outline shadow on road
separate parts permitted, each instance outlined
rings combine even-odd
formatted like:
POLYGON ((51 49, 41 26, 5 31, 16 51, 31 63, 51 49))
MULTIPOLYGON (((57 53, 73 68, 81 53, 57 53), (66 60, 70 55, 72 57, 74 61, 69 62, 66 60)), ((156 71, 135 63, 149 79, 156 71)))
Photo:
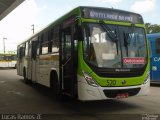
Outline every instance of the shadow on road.
POLYGON ((158 83, 151 83, 150 85, 153 87, 160 87, 160 82, 158 83))
MULTIPOLYGON (((50 89, 44 86, 37 84, 36 84, 30 83, 32 84, 27 84, 40 94, 50 99, 54 102, 55 102, 61 106, 65 107, 66 108, 71 110, 69 111, 73 111, 77 113, 88 114, 92 114, 115 113, 119 113, 119 111, 126 111, 132 109, 138 109, 139 107, 138 105, 132 104, 124 100, 114 100, 110 99, 101 101, 92 101, 84 102, 69 98, 64 101, 59 101, 54 98, 51 93, 50 89)), ((21 83, 22 81, 25 85, 24 80, 22 80, 21 79, 21 83)), ((54 109, 54 106, 53 107, 54 109)))
POLYGON ((9 67, 0 67, 0 70, 15 70, 17 68, 9 67))

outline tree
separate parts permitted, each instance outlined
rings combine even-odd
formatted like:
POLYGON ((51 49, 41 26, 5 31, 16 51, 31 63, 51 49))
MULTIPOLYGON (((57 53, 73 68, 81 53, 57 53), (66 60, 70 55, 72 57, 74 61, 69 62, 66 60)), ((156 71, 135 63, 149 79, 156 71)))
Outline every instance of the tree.
POLYGON ((160 32, 160 25, 148 23, 145 23, 145 27, 146 27, 147 34, 153 33, 157 33, 160 32))

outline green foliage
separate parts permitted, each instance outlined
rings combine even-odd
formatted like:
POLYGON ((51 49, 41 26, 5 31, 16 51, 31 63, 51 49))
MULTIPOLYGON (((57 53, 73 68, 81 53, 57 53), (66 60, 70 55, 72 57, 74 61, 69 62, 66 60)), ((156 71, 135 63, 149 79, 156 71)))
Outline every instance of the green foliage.
POLYGON ((145 23, 146 30, 147 34, 154 33, 159 33, 160 31, 160 25, 148 23, 145 23))

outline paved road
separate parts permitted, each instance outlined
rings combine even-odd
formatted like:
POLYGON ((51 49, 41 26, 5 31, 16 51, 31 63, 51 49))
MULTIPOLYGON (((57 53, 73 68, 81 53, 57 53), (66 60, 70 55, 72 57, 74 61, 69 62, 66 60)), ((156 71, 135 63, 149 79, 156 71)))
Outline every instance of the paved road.
MULTIPOLYGON (((42 86, 26 85, 24 82, 22 77, 16 75, 16 70, 14 69, 5 69, 1 70, 0 71, 0 112, 1 114, 12 113, 10 114, 19 113, 23 113, 30 114, 28 113, 37 114, 43 114, 41 117, 44 119, 54 118, 55 117, 59 119, 57 120, 63 120, 64 118, 68 120, 75 120, 75 118, 81 120, 84 118, 88 120, 107 119, 115 118, 120 120, 124 119, 128 117, 133 120, 138 119, 142 120, 142 114, 160 114, 160 86, 152 86, 150 90, 150 92, 148 96, 138 97, 134 97, 126 99, 118 100, 111 100, 101 101, 87 102, 85 103, 74 100, 70 100, 62 102, 57 101, 53 98, 51 96, 48 89, 42 86)), ((155 120, 160 120, 160 115, 158 115, 158 119, 155 120)), ((0 119, 2 119, 1 115, 0 119)))

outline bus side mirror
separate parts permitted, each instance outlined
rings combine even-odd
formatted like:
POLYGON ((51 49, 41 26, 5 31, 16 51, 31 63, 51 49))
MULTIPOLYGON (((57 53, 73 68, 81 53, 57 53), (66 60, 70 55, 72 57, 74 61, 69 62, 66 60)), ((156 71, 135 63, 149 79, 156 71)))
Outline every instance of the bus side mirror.
POLYGON ((82 41, 83 37, 82 30, 82 28, 78 25, 75 26, 75 31, 73 36, 74 40, 78 40, 82 41))
POLYGON ((78 40, 77 32, 75 32, 73 36, 74 41, 75 40, 78 40))

